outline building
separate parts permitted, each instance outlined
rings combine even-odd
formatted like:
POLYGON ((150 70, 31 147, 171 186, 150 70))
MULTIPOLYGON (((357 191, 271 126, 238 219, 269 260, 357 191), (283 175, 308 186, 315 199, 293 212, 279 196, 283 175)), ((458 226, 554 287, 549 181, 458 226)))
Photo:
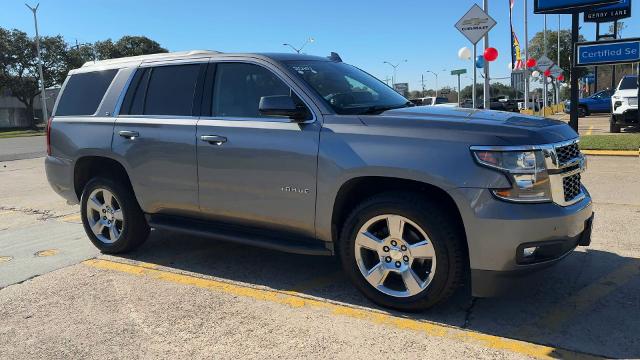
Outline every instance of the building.
MULTIPOLYGON (((0 89, 0 129, 15 128, 23 128, 30 127, 32 123, 28 117, 25 105, 19 101, 16 97, 11 95, 11 92, 7 89, 0 89)), ((60 88, 51 88, 46 90, 47 108, 50 114, 52 110, 60 88)), ((41 97, 38 95, 34 101, 34 114, 37 120, 40 121, 41 115, 41 97)))

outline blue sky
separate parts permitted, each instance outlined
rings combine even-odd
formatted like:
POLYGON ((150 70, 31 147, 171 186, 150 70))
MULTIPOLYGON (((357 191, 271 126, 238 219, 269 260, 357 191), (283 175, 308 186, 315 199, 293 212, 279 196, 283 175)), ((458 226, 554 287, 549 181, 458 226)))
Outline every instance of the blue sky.
MULTIPOLYGON (((392 75, 392 68, 382 62, 387 61, 394 63, 407 59, 398 69, 398 82, 409 82, 411 89, 421 89, 420 78, 424 73, 427 89, 435 86, 434 76, 424 70, 439 72, 440 85, 454 85, 455 78, 442 69, 466 68, 471 72, 471 63, 459 60, 457 56, 458 48, 471 45, 453 26, 475 2, 481 5, 481 1, 461 0, 436 1, 328 0, 319 1, 297 0, 176 1, 158 0, 120 0, 104 1, 40 0, 39 21, 41 35, 63 35, 68 41, 91 42, 108 38, 117 39, 124 35, 146 35, 172 51, 195 49, 211 49, 226 52, 287 52, 284 42, 300 45, 311 35, 316 41, 304 50, 309 54, 326 56, 332 51, 338 52, 346 62, 356 65, 382 79, 392 75)), ((498 23, 490 33, 491 45, 501 53, 492 68, 492 77, 509 77, 510 45, 508 6, 509 0, 489 0, 490 14, 498 23)), ((31 12, 24 5, 25 0, 3 0, 0 12, 0 27, 16 28, 34 34, 31 12)), ((543 15, 533 15, 533 0, 529 0, 529 36, 543 29, 543 15)), ((514 15, 514 27, 523 44, 523 0, 516 0, 514 15)), ((629 27, 621 34, 625 37, 640 37, 640 15, 625 20, 629 27)), ((583 24, 581 32, 589 41, 594 38, 595 28, 594 24, 583 24)), ((570 28, 570 17, 564 14, 561 18, 561 28, 570 28)), ((558 16, 549 16, 550 29, 557 29, 558 16)), ((468 85, 472 80, 463 78, 463 86, 468 85)), ((640 11, 637 4, 633 12, 640 11)), ((37 2, 26 0, 33 5, 37 2)))

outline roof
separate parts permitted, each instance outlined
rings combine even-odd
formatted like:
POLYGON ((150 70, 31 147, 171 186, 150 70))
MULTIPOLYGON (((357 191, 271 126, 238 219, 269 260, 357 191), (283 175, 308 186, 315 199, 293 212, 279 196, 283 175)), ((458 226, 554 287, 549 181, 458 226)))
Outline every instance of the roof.
POLYGON ((302 54, 288 53, 276 53, 232 54, 209 50, 192 50, 190 51, 163 53, 135 56, 87 62, 80 68, 84 70, 92 70, 92 68, 112 68, 126 65, 127 64, 138 64, 147 61, 158 61, 196 58, 207 57, 218 55, 256 56, 261 56, 273 59, 277 61, 289 61, 293 60, 312 61, 329 61, 327 58, 302 54))

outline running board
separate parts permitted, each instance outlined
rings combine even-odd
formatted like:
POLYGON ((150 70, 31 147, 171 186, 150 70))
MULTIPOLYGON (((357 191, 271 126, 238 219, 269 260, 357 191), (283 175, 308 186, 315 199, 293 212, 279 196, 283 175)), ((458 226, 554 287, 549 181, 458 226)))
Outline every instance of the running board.
POLYGON ((201 237, 211 238, 216 240, 241 244, 297 254, 326 256, 333 255, 332 244, 327 243, 314 239, 303 239, 284 236, 275 236, 272 234, 265 234, 268 230, 258 232, 257 229, 247 230, 238 226, 214 223, 178 217, 162 215, 146 215, 149 226, 156 229, 178 232, 201 237))

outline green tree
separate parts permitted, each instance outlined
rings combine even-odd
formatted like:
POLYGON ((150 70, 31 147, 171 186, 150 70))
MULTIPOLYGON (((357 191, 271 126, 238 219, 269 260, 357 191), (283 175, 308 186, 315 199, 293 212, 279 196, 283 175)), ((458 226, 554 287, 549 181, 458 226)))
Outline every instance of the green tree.
MULTIPOLYGON (((0 28, 0 87, 9 89, 18 100, 25 105, 29 118, 34 119, 31 125, 35 125, 34 100, 40 94, 39 77, 35 40, 22 31, 16 30, 8 30, 0 28)), ((61 35, 52 37, 41 37, 40 42, 44 81, 45 87, 50 87, 62 83, 68 70, 67 61, 67 46, 61 35)))
POLYGON ((161 47, 159 43, 144 36, 125 36, 115 42, 110 39, 103 41, 99 41, 94 44, 94 49, 98 60, 124 57, 160 53, 166 53, 167 49, 161 47))

